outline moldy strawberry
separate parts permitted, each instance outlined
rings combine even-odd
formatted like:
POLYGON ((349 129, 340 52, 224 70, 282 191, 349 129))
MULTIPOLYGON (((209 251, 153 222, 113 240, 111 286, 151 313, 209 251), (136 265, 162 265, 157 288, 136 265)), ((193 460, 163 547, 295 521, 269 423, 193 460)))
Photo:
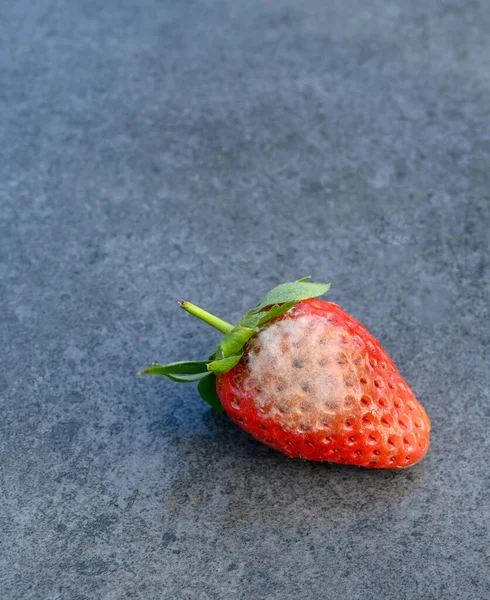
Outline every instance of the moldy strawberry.
POLYGON ((424 457, 429 445, 430 422, 425 411, 380 344, 362 325, 335 304, 316 299, 330 289, 328 284, 316 284, 303 279, 275 287, 256 308, 248 312, 235 327, 187 302, 179 302, 182 308, 223 332, 225 336, 214 354, 206 361, 173 363, 165 366, 154 364, 140 374, 164 375, 175 381, 187 382, 198 381, 199 394, 217 411, 226 412, 237 425, 265 444, 292 457, 357 465, 370 468, 392 468, 409 467, 424 457))

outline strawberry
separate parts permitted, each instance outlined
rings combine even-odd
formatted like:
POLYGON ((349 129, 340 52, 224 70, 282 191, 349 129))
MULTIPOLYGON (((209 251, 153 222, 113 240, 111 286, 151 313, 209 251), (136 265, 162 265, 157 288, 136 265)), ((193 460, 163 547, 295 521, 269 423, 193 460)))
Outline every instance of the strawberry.
POLYGON ((236 424, 258 440, 291 457, 358 465, 371 468, 394 468, 407 467, 419 461, 426 454, 429 444, 430 422, 425 411, 379 342, 356 320, 335 304, 316 299, 329 289, 329 285, 310 283, 306 278, 274 288, 256 308, 245 315, 235 327, 187 302, 179 303, 185 310, 207 322, 226 334, 215 353, 207 361, 174 363, 164 366, 155 364, 141 374, 160 374, 177 381, 199 381, 198 389, 202 397, 220 412, 225 411, 236 424))

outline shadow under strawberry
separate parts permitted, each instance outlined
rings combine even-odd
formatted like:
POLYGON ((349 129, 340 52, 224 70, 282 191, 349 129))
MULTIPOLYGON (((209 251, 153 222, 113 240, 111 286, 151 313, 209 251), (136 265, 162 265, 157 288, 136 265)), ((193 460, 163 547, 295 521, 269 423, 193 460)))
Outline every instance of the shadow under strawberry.
POLYGON ((207 410, 203 419, 211 435, 183 435, 174 437, 173 444, 184 463, 183 472, 172 485, 165 499, 165 509, 192 522, 201 524, 214 520, 213 528, 239 528, 247 524, 261 523, 287 530, 300 528, 303 532, 311 528, 326 527, 329 523, 350 520, 353 516, 366 517, 403 502, 413 494, 425 481, 425 469, 418 465, 409 470, 366 470, 359 467, 292 459, 259 443, 238 428, 226 417, 207 410))

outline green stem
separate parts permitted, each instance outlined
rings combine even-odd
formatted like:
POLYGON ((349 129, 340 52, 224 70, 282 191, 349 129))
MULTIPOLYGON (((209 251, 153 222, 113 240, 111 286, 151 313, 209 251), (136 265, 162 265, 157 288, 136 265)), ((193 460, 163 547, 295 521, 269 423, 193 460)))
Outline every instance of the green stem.
POLYGON ((189 302, 185 301, 179 301, 178 304, 182 308, 187 312, 195 316, 218 330, 225 334, 229 333, 234 327, 233 325, 222 320, 208 312, 193 304, 189 302))

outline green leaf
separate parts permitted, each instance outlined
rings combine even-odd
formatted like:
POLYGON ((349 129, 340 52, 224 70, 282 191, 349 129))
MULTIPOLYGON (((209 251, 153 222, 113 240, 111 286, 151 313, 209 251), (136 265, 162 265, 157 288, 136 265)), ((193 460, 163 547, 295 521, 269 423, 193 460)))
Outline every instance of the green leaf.
POLYGON ((244 327, 252 329, 258 331, 257 327, 262 315, 258 312, 253 311, 249 311, 242 317, 238 325, 244 327))
POLYGON ((274 305, 269 311, 265 312, 257 313, 259 315, 263 315, 258 324, 259 326, 264 324, 270 320, 274 319, 284 314, 294 306, 296 302, 289 302, 281 305, 274 305))
POLYGON ((202 399, 206 401, 215 411, 221 414, 225 412, 218 395, 216 391, 216 375, 213 373, 209 373, 205 377, 200 380, 198 386, 198 391, 202 399))
POLYGON ((330 287, 330 284, 309 283, 303 279, 303 280, 282 284, 276 287, 268 293, 264 299, 256 308, 254 312, 259 312, 265 308, 272 305, 292 302, 296 304, 306 299, 320 296, 326 293, 330 287))
POLYGON ((219 346, 222 352, 224 358, 235 355, 240 352, 246 342, 255 334, 257 330, 239 325, 238 325, 228 334, 224 337, 219 346))
POLYGON ((194 374, 204 372, 206 371, 208 361, 179 361, 181 362, 170 363, 163 366, 156 363, 153 363, 152 367, 159 367, 170 373, 175 374, 194 374))
POLYGON ((171 380, 177 382, 182 382, 182 383, 199 381, 200 380, 204 377, 205 377, 205 373, 200 373, 198 374, 191 374, 187 375, 185 374, 179 375, 175 375, 171 374, 165 375, 171 380))
POLYGON ((206 376, 209 372, 207 368, 208 361, 188 361, 186 362, 177 362, 166 365, 162 365, 155 363, 150 367, 140 372, 139 375, 163 375, 174 381, 181 382, 188 382, 197 381, 206 376))
POLYGON ((214 360, 213 362, 209 363, 207 367, 209 371, 211 371, 217 374, 222 374, 227 372, 233 368, 239 362, 242 357, 243 353, 241 351, 239 354, 218 360, 214 360))
MULTIPOLYGON (((259 330, 256 328, 250 328, 238 324, 233 330, 226 335, 221 342, 216 351, 209 357, 211 361, 207 367, 208 371, 222 374, 232 369, 239 361, 243 353, 242 349, 246 342, 259 330)), ((253 322, 258 322, 261 317, 256 315, 253 322)))
POLYGON ((261 325, 284 314, 298 302, 293 301, 291 302, 287 302, 281 305, 275 304, 269 310, 253 311, 249 311, 240 321, 239 325, 253 330, 254 333, 258 332, 261 325))

